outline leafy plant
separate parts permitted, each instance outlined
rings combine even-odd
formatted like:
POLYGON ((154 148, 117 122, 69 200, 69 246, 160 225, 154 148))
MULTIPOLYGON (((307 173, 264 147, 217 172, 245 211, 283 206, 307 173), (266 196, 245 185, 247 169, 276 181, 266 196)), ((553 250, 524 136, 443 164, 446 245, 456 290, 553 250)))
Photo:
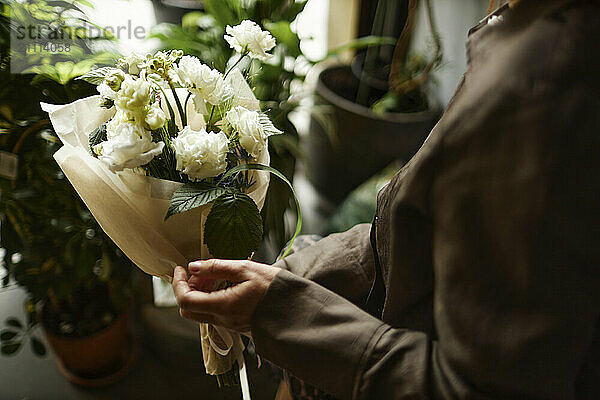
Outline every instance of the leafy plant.
POLYGON ((26 342, 29 341, 33 353, 41 357, 45 356, 46 352, 46 347, 41 340, 32 333, 32 331, 36 324, 35 320, 29 320, 26 326, 20 320, 10 317, 5 322, 6 329, 0 331, 0 353, 5 356, 16 355, 26 342))
MULTIPOLYGON (((61 23, 61 29, 72 30, 85 19, 79 9, 79 4, 90 5, 85 1, 51 1, 33 0, 26 2, 0 0, 0 111, 0 150, 19 158, 16 179, 0 176, 0 244, 6 256, 4 262, 9 271, 4 283, 10 278, 27 290, 29 297, 26 309, 29 323, 18 326, 15 319, 8 319, 2 338, 3 353, 18 350, 37 322, 34 304, 44 302, 46 306, 46 325, 58 335, 83 336, 107 326, 124 305, 129 286, 130 269, 125 258, 100 228, 58 167, 51 155, 61 146, 51 127, 50 122, 39 106, 40 101, 64 103, 96 93, 93 85, 73 79, 88 72, 93 64, 103 64, 116 58, 116 54, 91 52, 91 42, 101 39, 87 37, 81 32, 74 36, 71 42, 70 52, 41 54, 24 52, 17 42, 10 46, 10 34, 21 25, 61 23), (15 59, 31 67, 20 74, 10 74, 10 61, 15 59), (69 12, 78 12, 75 18, 69 12)), ((41 352, 36 340, 31 336, 31 343, 37 353, 41 352)))
MULTIPOLYGON (((416 112, 428 109, 429 105, 426 92, 426 86, 431 80, 431 72, 440 65, 442 58, 442 51, 441 40, 434 21, 431 0, 423 0, 428 22, 433 39, 434 53, 429 62, 424 55, 408 51, 416 20, 416 16, 419 0, 408 0, 408 14, 406 22, 401 34, 396 43, 391 62, 382 68, 378 46, 371 46, 367 48, 358 90, 356 96, 356 103, 366 106, 370 106, 376 113, 397 112, 416 112), (389 71, 387 74, 388 90, 384 95, 374 99, 368 84, 369 77, 381 75, 385 71, 389 71)), ((389 17, 386 12, 394 0, 379 0, 378 2, 372 34, 376 35, 381 33, 389 17)))

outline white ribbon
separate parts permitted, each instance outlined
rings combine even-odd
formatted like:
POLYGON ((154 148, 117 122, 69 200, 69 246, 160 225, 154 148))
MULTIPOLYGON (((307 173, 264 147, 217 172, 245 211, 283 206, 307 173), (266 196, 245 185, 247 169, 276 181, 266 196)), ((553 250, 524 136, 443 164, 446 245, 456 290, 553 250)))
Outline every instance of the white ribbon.
MULTIPOLYGON (((241 344, 241 340, 238 333, 233 333, 228 329, 215 325, 205 324, 206 329, 199 329, 202 333, 201 338, 203 342, 208 343, 212 351, 222 357, 226 357, 232 355, 238 363, 240 383, 243 400, 251 400, 249 385, 246 366, 243 354, 243 348, 241 344), (238 335, 237 341, 234 335, 238 335), (237 351, 237 354, 230 354, 237 351)), ((207 361, 207 356, 205 353, 205 366, 207 361)))

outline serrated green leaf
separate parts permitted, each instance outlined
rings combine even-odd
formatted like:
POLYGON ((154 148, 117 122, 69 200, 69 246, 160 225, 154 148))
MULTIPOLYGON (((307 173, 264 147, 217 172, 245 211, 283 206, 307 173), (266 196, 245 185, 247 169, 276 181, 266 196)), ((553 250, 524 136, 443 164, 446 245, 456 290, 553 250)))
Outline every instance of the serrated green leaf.
POLYGON ((248 195, 241 193, 225 193, 218 197, 214 202, 204 226, 204 239, 212 255, 217 258, 230 259, 247 259, 259 246, 262 239, 262 220, 257 206, 248 195))
POLYGON ((21 347, 22 346, 22 342, 18 341, 19 342, 4 342, 0 344, 0 352, 4 355, 12 355, 16 353, 21 347))
POLYGON ((23 326, 21 322, 15 318, 8 318, 6 321, 6 325, 21 329, 23 328, 23 326))
POLYGON ((93 150, 93 147, 107 140, 107 125, 108 124, 104 123, 101 125, 92 132, 89 136, 89 146, 92 153, 95 157, 95 154, 93 150))
POLYGON ((101 67, 103 68, 98 68, 90 71, 79 77, 75 79, 79 80, 83 80, 91 84, 95 85, 99 85, 103 82, 105 77, 109 72, 117 69, 113 67, 101 67))
POLYGON ((281 172, 269 166, 258 164, 242 164, 233 168, 225 173, 221 179, 221 181, 242 171, 257 170, 268 172, 276 176, 286 183, 292 192, 293 194, 296 205, 298 218, 295 232, 289 243, 288 247, 281 258, 285 258, 289 253, 296 238, 301 231, 302 223, 302 216, 298 198, 292 184, 289 181, 281 172))
POLYGON ((197 183, 189 183, 182 186, 174 192, 173 196, 166 215, 165 220, 171 216, 180 213, 191 210, 209 203, 225 193, 226 189, 222 188, 210 183, 204 182, 197 183))
POLYGON ((264 24, 265 28, 270 31, 277 41, 277 43, 285 46, 289 54, 294 57, 298 57, 302 54, 300 48, 300 41, 298 35, 291 30, 290 23, 285 21, 272 22, 266 21, 262 24, 264 24))
POLYGON ((32 336, 30 339, 31 339, 31 344, 32 350, 37 356, 41 357, 45 356, 46 352, 46 346, 38 339, 32 336))
POLYGON ((11 341, 16 335, 17 337, 18 332, 13 331, 9 330, 5 330, 1 332, 0 333, 0 340, 3 341, 11 341))

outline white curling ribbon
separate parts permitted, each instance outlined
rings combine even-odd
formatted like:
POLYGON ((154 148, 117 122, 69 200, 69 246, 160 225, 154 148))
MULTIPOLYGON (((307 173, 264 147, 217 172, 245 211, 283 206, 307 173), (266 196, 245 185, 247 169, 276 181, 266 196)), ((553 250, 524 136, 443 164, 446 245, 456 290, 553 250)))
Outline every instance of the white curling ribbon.
MULTIPOLYGON (((125 254, 143 271, 171 282, 174 268, 178 265, 186 266, 188 261, 212 258, 203 239, 202 227, 211 206, 206 205, 187 212, 175 215, 164 221, 172 194, 182 183, 158 179, 138 174, 131 169, 113 173, 107 166, 90 154, 89 135, 102 124, 114 116, 115 109, 107 110, 100 107, 102 99, 97 95, 63 105, 41 104, 43 110, 48 112, 55 130, 63 145, 54 155, 56 161, 102 228, 125 254)), ((222 328, 201 324, 201 337, 211 335, 202 340, 203 355, 206 372, 212 375, 227 373, 238 362, 244 400, 250 399, 243 353, 244 347, 239 334, 222 328), (212 336, 209 331, 217 332, 218 336, 212 336)), ((234 70, 227 76, 227 81, 234 89, 233 107, 239 105, 254 111, 260 111, 259 103, 239 70, 234 70)), ((248 194, 261 210, 264 203, 269 181, 269 173, 262 171, 250 171, 256 183, 248 194)), ((203 125, 203 119, 189 102, 188 107, 188 123, 195 129, 203 125)), ((266 144, 257 162, 264 165, 269 165, 270 158, 266 144)), ((177 93, 181 100, 185 100, 186 91, 179 89, 177 93)))
POLYGON ((242 352, 238 357, 239 372, 240 382, 243 400, 251 400, 249 385, 245 361, 242 352))

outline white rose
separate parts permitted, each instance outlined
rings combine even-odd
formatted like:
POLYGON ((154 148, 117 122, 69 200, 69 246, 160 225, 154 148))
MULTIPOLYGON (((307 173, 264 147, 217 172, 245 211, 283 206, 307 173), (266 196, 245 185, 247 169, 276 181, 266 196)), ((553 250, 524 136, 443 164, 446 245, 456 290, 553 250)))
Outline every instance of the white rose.
POLYGON ((228 140, 226 136, 223 132, 215 133, 208 133, 203 129, 200 131, 194 131, 187 125, 173 141, 173 147, 175 151, 177 163, 176 169, 186 174, 191 180, 200 180, 209 177, 217 176, 225 171, 227 166, 226 157, 228 150, 228 140))
POLYGON ((151 93, 151 85, 146 80, 139 78, 136 79, 128 75, 122 83, 121 88, 116 95, 115 103, 118 108, 138 114, 145 108, 149 101, 151 93))
POLYGON ((228 124, 238 133, 240 145, 254 158, 258 158, 266 144, 267 135, 261 125, 258 112, 249 110, 241 106, 237 106, 228 111, 225 118, 228 124))
POLYGON ((141 71, 141 65, 146 62, 146 57, 134 52, 127 57, 120 59, 121 64, 126 64, 128 68, 128 73, 134 75, 139 75, 141 71))
POLYGON ((176 69, 178 77, 183 85, 188 88, 195 97, 194 101, 197 102, 204 100, 213 105, 217 105, 227 100, 233 96, 233 90, 230 85, 226 83, 222 74, 218 71, 209 67, 201 62, 198 58, 191 56, 185 56, 181 58, 176 69))
POLYGON ((226 34, 223 38, 229 43, 230 47, 241 53, 247 52, 251 57, 266 61, 272 55, 267 52, 274 48, 276 41, 268 31, 263 31, 255 22, 248 20, 244 20, 239 25, 232 27, 228 25, 226 28, 226 34))
POLYGON ((106 83, 103 83, 96 87, 98 92, 105 99, 115 100, 117 92, 110 88, 106 83))
POLYGON ((107 126, 107 132, 108 140, 99 144, 94 147, 94 151, 98 156, 99 160, 106 164, 111 171, 120 171, 126 168, 135 168, 146 164, 162 152, 164 146, 163 142, 156 143, 152 142, 150 134, 138 125, 125 122, 111 128, 110 133, 107 126))
POLYGON ((159 103, 155 102, 152 106, 149 107, 146 113, 145 120, 151 130, 155 130, 161 128, 165 123, 167 119, 166 115, 160 107, 159 103))

